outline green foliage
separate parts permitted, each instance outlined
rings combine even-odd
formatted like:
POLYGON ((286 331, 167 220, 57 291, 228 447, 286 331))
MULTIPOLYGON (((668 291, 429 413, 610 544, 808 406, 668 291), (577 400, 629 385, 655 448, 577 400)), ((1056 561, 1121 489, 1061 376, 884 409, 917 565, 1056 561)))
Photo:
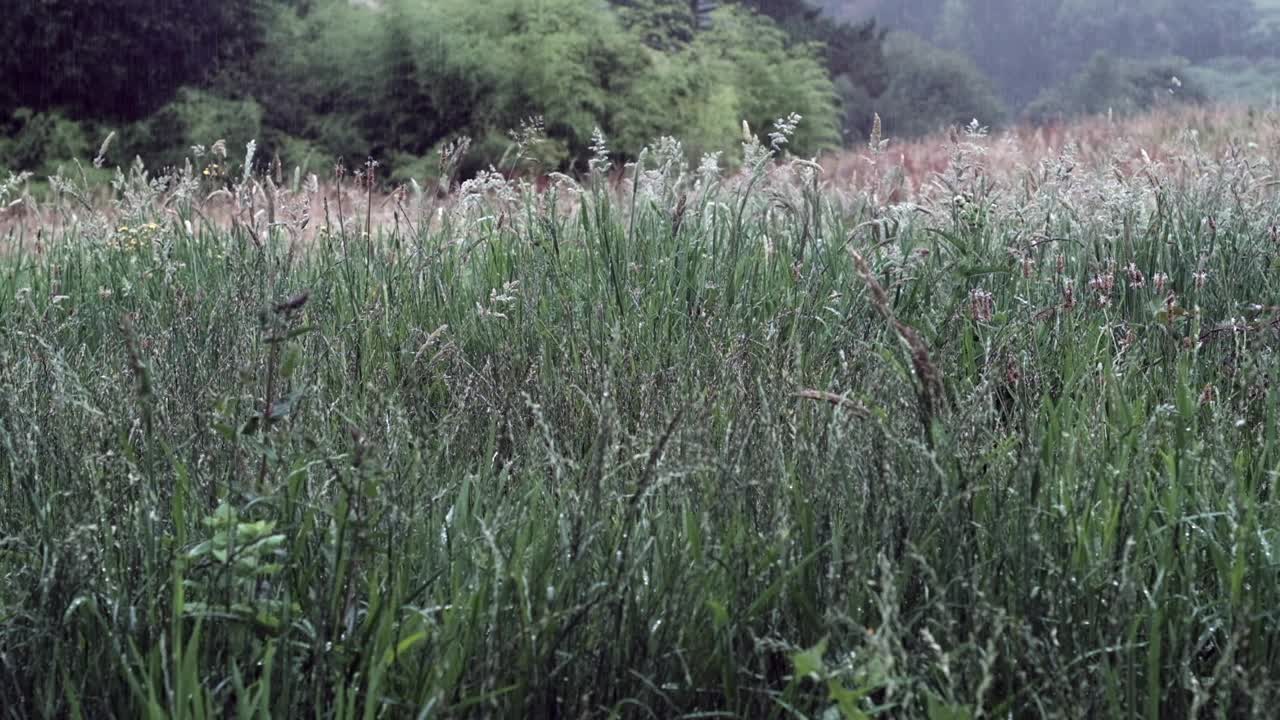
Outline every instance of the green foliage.
POLYGON ((539 116, 549 142, 539 144, 541 168, 583 167, 595 128, 602 128, 614 152, 633 159, 654 136, 680 135, 692 152, 732 149, 740 135, 739 124, 744 118, 760 128, 793 111, 807 116, 794 148, 809 153, 837 141, 832 88, 822 69, 815 47, 794 44, 766 19, 726 9, 711 31, 656 42, 651 25, 640 23, 657 5, 622 7, 629 32, 615 15, 573 0, 532 3, 516 0, 482 4, 457 0, 434 3, 390 2, 379 13, 330 0, 280 24, 270 66, 280 69, 253 94, 275 110, 271 118, 285 135, 305 140, 349 159, 367 156, 402 159, 424 172, 431 162, 418 162, 459 134, 475 139, 465 169, 471 171, 502 163, 513 146, 507 134, 539 116))
POLYGON ((1114 56, 1150 60, 1179 55, 1197 62, 1213 57, 1244 54, 1248 47, 1259 53, 1273 52, 1266 47, 1266 29, 1258 25, 1261 18, 1253 0, 1060 0, 925 0, 903 4, 871 0, 848 5, 859 9, 854 18, 872 14, 889 27, 913 30, 944 47, 961 52, 974 60, 982 71, 992 78, 1003 98, 1017 108, 1080 71, 1101 50, 1114 56))
POLYGON ((697 29, 697 19, 694 14, 693 7, 688 0, 612 0, 618 9, 622 26, 628 31, 641 37, 646 45, 662 52, 681 48, 691 42, 697 29))
POLYGON ((308 4, 307 13, 282 12, 271 25, 265 49, 259 54, 258 73, 248 91, 262 106, 271 108, 269 134, 264 138, 267 148, 284 143, 283 135, 318 147, 328 154, 327 165, 340 156, 356 164, 374 150, 372 136, 378 129, 370 117, 382 99, 381 86, 395 78, 383 74, 378 58, 381 37, 379 16, 365 8, 343 0, 319 0, 308 4))
MULTIPOLYGON (((1057 77, 1063 60, 1056 53, 1053 39, 1056 29, 1045 22, 1045 18, 1054 17, 1055 9, 1063 0, 1048 0, 1032 3, 1021 0, 947 0, 942 8, 937 27, 937 42, 943 47, 961 52, 973 60, 982 71, 994 80, 1002 95, 1011 105, 1019 106, 1035 96, 1045 83, 1057 77)), ((1118 7, 1126 3, 1114 3, 1118 7)))
POLYGON ((224 140, 229 148, 234 152, 245 148, 248 142, 262 137, 264 126, 264 110, 254 99, 235 100, 217 96, 205 91, 182 88, 173 100, 142 121, 127 128, 120 140, 124 157, 147 155, 155 165, 162 167, 179 165, 195 145, 210 146, 218 140, 224 140))
POLYGON ((904 33, 891 33, 886 41, 885 52, 891 75, 889 88, 874 104, 883 119, 885 133, 891 136, 907 137, 921 135, 954 125, 966 125, 975 118, 984 126, 1000 125, 1005 117, 1005 110, 991 83, 972 62, 958 53, 936 49, 915 36, 904 33))
POLYGON ((792 142, 793 152, 803 155, 839 144, 841 132, 837 111, 837 98, 834 85, 818 60, 821 47, 811 44, 792 44, 784 32, 765 19, 727 5, 715 13, 712 29, 701 35, 700 40, 714 63, 715 81, 728 84, 736 92, 737 115, 726 118, 734 122, 745 120, 759 132, 771 127, 774 120, 795 112, 805 118, 792 142))
POLYGON ((1280 106, 1280 58, 1265 58, 1257 60, 1240 57, 1223 57, 1187 68, 1185 74, 1201 87, 1205 88, 1210 98, 1216 102, 1248 105, 1253 107, 1273 109, 1280 106))
POLYGON ((141 119, 169 100, 180 85, 205 81, 220 72, 248 59, 259 46, 273 7, 269 0, 230 0, 210 3, 205 0, 12 0, 4 5, 4 22, 0 24, 0 77, 6 78, 0 90, 0 107, 26 106, 38 111, 58 109, 77 119, 128 121, 141 119))
MULTIPOLYGON (((1251 0, 1045 0, 930 0, 896 4, 881 0, 598 0, 432 0, 235 0, 215 3, 82 0, 17 0, 7 8, 0 35, 0 108, 29 108, 33 117, 66 120, 121 129, 119 156, 138 154, 157 165, 179 161, 190 144, 208 141, 207 135, 256 136, 266 156, 318 170, 340 157, 349 167, 375 156, 399 179, 429 170, 440 148, 464 135, 474 139, 463 173, 501 165, 513 157, 510 133, 538 118, 548 140, 537 145, 537 169, 584 169, 597 126, 619 158, 634 159, 654 136, 680 136, 691 154, 734 148, 743 119, 758 130, 795 111, 805 118, 791 148, 802 155, 865 138, 878 108, 897 136, 917 134, 971 116, 998 118, 1003 114, 981 75, 990 78, 1004 104, 1020 109, 1037 100, 1031 115, 1061 117, 1098 105, 1146 107, 1153 80, 1129 66, 1113 78, 1105 68, 1088 67, 1097 51, 1171 67, 1166 57, 1186 57, 1206 69, 1217 56, 1273 53, 1275 7, 1257 8, 1251 0), (923 41, 897 40, 898 48, 885 48, 884 26, 919 30, 928 41, 959 55, 941 55, 923 41), (1090 98, 1078 85, 1081 77, 1112 83, 1090 98)), ((85 144, 66 123, 7 118, 0 154, 12 166, 44 169, 85 144)))
POLYGON ((872 101, 885 91, 889 83, 891 70, 887 64, 883 47, 885 32, 877 28, 876 21, 846 22, 822 13, 808 0, 740 0, 740 4, 773 19, 787 33, 793 42, 814 43, 821 47, 824 63, 835 85, 842 111, 842 137, 846 142, 865 138, 871 127, 873 114, 872 101))
POLYGON ((1059 86, 1045 92, 1027 107, 1026 116, 1035 123, 1059 122, 1084 114, 1114 114, 1123 116, 1177 103, 1201 103, 1207 100, 1207 92, 1187 71, 1186 61, 1139 61, 1113 57, 1105 53, 1098 53, 1085 68, 1059 86))
POLYGON ((91 157, 96 148, 89 132, 84 125, 70 119, 58 112, 37 113, 27 108, 21 108, 13 112, 7 123, 0 123, 0 169, 32 171, 41 174, 53 173, 58 165, 78 160, 83 161, 91 157))
POLYGON ((1239 52, 1259 17, 1252 0, 1140 0, 1136 2, 1116 3, 1106 0, 1060 0, 1054 30, 1053 46, 1073 64, 1084 62, 1099 50, 1130 57, 1152 59, 1175 54, 1195 61, 1239 52))

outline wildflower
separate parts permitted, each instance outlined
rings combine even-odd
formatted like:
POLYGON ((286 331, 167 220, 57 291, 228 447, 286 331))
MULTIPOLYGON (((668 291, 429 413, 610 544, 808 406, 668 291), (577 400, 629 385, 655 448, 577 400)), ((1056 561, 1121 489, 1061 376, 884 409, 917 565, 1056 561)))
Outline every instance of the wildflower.
POLYGON ((1208 273, 1202 270, 1198 270, 1192 274, 1195 287, 1198 290, 1203 290, 1207 283, 1208 273))
POLYGON ((1096 292, 1101 297, 1109 297, 1114 288, 1114 275, 1110 272, 1095 275, 1090 282, 1090 288, 1096 292))
POLYGON ((1145 287, 1145 277, 1141 270, 1136 267, 1136 264, 1131 263, 1128 265, 1127 272, 1129 281, 1129 285, 1134 288, 1140 288, 1145 287))
POLYGON ((1115 276, 1113 271, 1109 271, 1097 273, 1090 281, 1088 286, 1095 294, 1099 307, 1108 307, 1111 303, 1111 298, 1115 285, 1115 276))
POLYGON ((480 318, 491 318, 508 319, 508 316, 500 312, 486 308, 478 302, 475 305, 477 313, 480 318))
POLYGON ((1073 310, 1077 303, 1075 293, 1073 280, 1068 278, 1064 279, 1062 291, 1063 299, 1062 308, 1068 311, 1073 310))
POLYGON ((1021 369, 1018 364, 1014 359, 1010 358, 1007 362, 1006 367, 1006 382, 1012 386, 1016 386, 1020 384, 1022 380, 1022 374, 1021 369))
POLYGON ((882 137, 882 123, 881 118, 878 113, 874 113, 873 124, 869 140, 869 148, 873 153, 881 151, 884 147, 885 143, 882 137))
POLYGON ((970 293, 970 308, 972 318, 977 322, 988 322, 994 317, 994 298, 992 294, 980 288, 975 288, 970 293))
POLYGON ((1152 278, 1154 288, 1158 292, 1163 293, 1169 282, 1169 277, 1166 273, 1160 272, 1154 274, 1152 278))
POLYGON ((720 162, 721 152, 714 153, 707 153, 703 155, 700 161, 697 173, 704 183, 708 183, 720 177, 720 162))
POLYGON ((1207 384, 1202 391, 1199 398, 1199 403, 1203 406, 1215 403, 1217 399, 1217 395, 1215 387, 1211 384, 1207 384))
POLYGON ((587 164, 591 173, 602 172, 607 172, 611 166, 611 162, 609 158, 609 150, 606 137, 601 129, 597 126, 593 129, 590 147, 593 155, 587 164))
POLYGON ((504 284, 500 293, 497 289, 491 290, 490 299, 490 305, 500 304, 505 305, 511 305, 517 302, 518 298, 519 285, 519 281, 512 281, 504 284))

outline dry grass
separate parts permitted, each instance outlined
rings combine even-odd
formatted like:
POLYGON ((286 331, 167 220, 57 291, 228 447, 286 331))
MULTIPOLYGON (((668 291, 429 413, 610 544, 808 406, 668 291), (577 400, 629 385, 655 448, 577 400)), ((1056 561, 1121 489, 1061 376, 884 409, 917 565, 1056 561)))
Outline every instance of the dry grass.
POLYGON ((968 136, 962 128, 943 135, 899 143, 894 141, 884 152, 861 150, 833 154, 823 159, 827 183, 838 189, 869 190, 886 203, 920 200, 941 191, 935 180, 960 162, 971 168, 975 163, 990 181, 1007 188, 1021 186, 1033 192, 1047 165, 1068 157, 1074 167, 1086 172, 1115 172, 1128 177, 1146 171, 1153 163, 1165 166, 1165 172, 1199 172, 1200 168, 1187 164, 1192 157, 1213 157, 1250 148, 1275 163, 1280 160, 1280 120, 1273 114, 1260 114, 1241 109, 1184 107, 1123 119, 1089 118, 1062 125, 1039 127, 1023 126, 981 137, 968 136), (957 148, 962 142, 968 147, 963 157, 957 158, 957 148))

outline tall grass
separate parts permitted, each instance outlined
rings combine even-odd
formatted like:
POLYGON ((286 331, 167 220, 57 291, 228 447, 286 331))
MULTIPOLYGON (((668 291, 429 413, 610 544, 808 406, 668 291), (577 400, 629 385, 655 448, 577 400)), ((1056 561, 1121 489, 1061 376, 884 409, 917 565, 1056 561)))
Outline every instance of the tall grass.
POLYGON ((614 187, 600 169, 580 184, 559 177, 543 189, 491 175, 467 183, 448 199, 395 195, 393 222, 371 222, 373 197, 352 181, 323 215, 308 212, 308 184, 248 177, 226 188, 226 220, 212 221, 199 166, 159 182, 138 168, 117 177, 109 209, 89 213, 74 181, 58 181, 57 225, 8 229, 0 266, 0 710, 5 717, 1018 717, 1268 717, 1280 697, 1280 504, 1277 500, 1278 201, 1271 146, 1207 151, 1186 135, 1135 168, 1129 148, 1086 166, 1064 153, 996 178, 983 165, 993 143, 977 134, 955 138, 950 162, 918 204, 886 204, 872 192, 828 187, 815 166, 751 142, 741 174, 688 169, 673 142, 659 144, 614 187))

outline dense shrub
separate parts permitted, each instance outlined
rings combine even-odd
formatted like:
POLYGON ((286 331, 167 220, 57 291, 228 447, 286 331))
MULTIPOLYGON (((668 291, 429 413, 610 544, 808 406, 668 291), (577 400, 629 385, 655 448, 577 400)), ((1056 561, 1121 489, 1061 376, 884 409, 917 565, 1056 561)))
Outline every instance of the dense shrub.
POLYGON ((1098 53, 1082 70, 1060 85, 1044 92, 1025 111, 1026 117, 1036 123, 1056 122, 1080 115, 1106 113, 1125 115, 1175 103, 1201 103, 1207 99, 1207 92, 1186 72, 1187 64, 1181 60, 1143 61, 1112 57, 1105 53, 1098 53))
POLYGON ((842 109, 842 131, 846 139, 865 137, 872 124, 871 100, 880 96, 887 88, 891 72, 886 61, 883 44, 886 33, 874 19, 848 23, 835 16, 822 13, 808 0, 741 0, 744 6, 755 9, 776 21, 794 41, 816 43, 822 48, 821 57, 835 84, 842 109))
MULTIPOLYGON (((1176 66, 1157 58, 1181 56, 1207 69, 1184 78, 1224 80, 1208 57, 1270 53, 1268 28, 1250 0, 1043 0, 926 0, 897 4, 884 0, 486 0, 230 0, 218 3, 81 0, 14 0, 0 25, 0 96, 0 157, 13 166, 41 169, 83 145, 67 122, 91 122, 122 131, 118 156, 137 154, 152 166, 177 162, 191 145, 226 135, 235 146, 254 133, 265 156, 318 169, 339 157, 350 166, 375 156, 398 178, 432 167, 438 149, 463 134, 474 139, 463 171, 471 172, 512 159, 510 131, 540 117, 547 139, 521 154, 542 168, 582 169, 598 126, 620 159, 634 159, 653 137, 678 136, 690 154, 729 149, 738 142, 742 120, 759 132, 793 111, 805 117, 790 148, 802 156, 865 137, 877 110, 893 134, 907 137, 974 118, 995 124, 1003 115, 1001 101, 1043 120, 1110 108, 1125 112, 1153 105, 1176 66), (902 34, 889 41, 874 17, 923 32, 925 40, 902 34), (1090 58, 1098 48, 1144 61, 1111 67, 1090 58), (12 108, 31 108, 21 119, 12 108)), ((1232 73, 1230 97, 1265 95, 1266 78, 1232 73)), ((1201 98, 1196 88, 1174 88, 1174 98, 1201 98)), ((94 143, 103 133, 87 128, 94 143)))
POLYGON ((53 172, 58 164, 73 160, 84 159, 93 153, 93 143, 89 131, 82 125, 57 112, 39 113, 27 108, 20 108, 14 112, 7 122, 0 121, 0 149, 0 170, 27 170, 45 174, 53 172))
POLYGON ((649 46, 658 50, 678 49, 692 41, 698 28, 698 19, 695 15, 693 6, 686 0, 610 0, 617 8, 622 25, 628 31, 638 35, 649 46))
POLYGON ((263 106, 271 109, 268 145, 285 147, 285 138, 305 139, 332 155, 359 159, 372 150, 370 114, 384 96, 379 58, 380 39, 378 16, 342 0, 316 0, 305 13, 281 12, 270 29, 267 46, 258 65, 262 69, 247 89, 263 106))
POLYGON ((217 96, 205 91, 185 88, 178 92, 175 98, 145 120, 127 128, 124 134, 122 145, 130 155, 146 155, 150 166, 170 166, 180 164, 194 145, 208 146, 222 139, 232 151, 243 149, 250 140, 256 140, 262 136, 264 111, 254 99, 235 100, 217 96))
POLYGON ((1026 104, 1047 88, 1060 84, 1087 64, 1097 51, 1150 60, 1173 55, 1188 58, 1194 62, 1225 55, 1274 54, 1276 47, 1254 0, 1036 0, 912 0, 816 0, 839 17, 852 20, 874 16, 889 27, 919 32, 928 40, 971 57, 993 80, 1005 100, 1017 107, 1026 104))
POLYGON ((897 136, 922 135, 949 125, 964 124, 974 119, 985 125, 999 124, 1004 120, 1005 110, 991 83, 971 61, 959 54, 934 48, 912 34, 894 33, 887 38, 885 50, 891 73, 889 87, 876 104, 884 121, 884 132, 897 136))
POLYGON ((259 46, 268 23, 277 6, 269 0, 164 0, 10 0, 5 3, 0 31, 0 108, 26 106, 38 111, 61 109, 75 119, 135 120, 144 117, 169 100, 180 85, 206 81, 221 71, 247 60, 259 46))
POLYGON ((789 45, 787 36, 769 22, 735 8, 726 7, 716 13, 713 28, 700 40, 718 62, 716 82, 729 84, 737 96, 738 119, 746 119, 753 128, 764 129, 775 119, 796 111, 805 118, 792 142, 794 151, 802 155, 839 142, 840 130, 836 108, 837 98, 830 78, 817 60, 820 47, 811 44, 789 45))
POLYGON ((759 129, 794 111, 805 117, 792 147, 806 154, 840 140, 834 88, 822 66, 819 46, 797 43, 767 19, 728 6, 716 12, 710 29, 686 36, 686 41, 656 41, 652 25, 634 25, 636 8, 620 17, 633 23, 628 31, 618 15, 572 0, 475 2, 450 0, 426 4, 394 0, 375 13, 339 0, 314 5, 307 14, 284 18, 275 31, 269 73, 254 90, 278 131, 289 138, 302 139, 350 160, 370 155, 429 168, 428 157, 443 143, 464 133, 474 139, 468 162, 471 170, 499 163, 512 146, 507 133, 539 115, 549 141, 538 146, 540 164, 547 168, 578 166, 589 156, 593 131, 599 126, 610 140, 610 148, 623 157, 635 157, 646 142, 662 135, 679 135, 691 152, 728 149, 739 139, 742 119, 759 129))
POLYGON ((1254 60, 1243 57, 1223 57, 1202 64, 1187 68, 1186 75, 1206 90, 1212 100, 1231 103, 1240 103, 1258 107, 1275 107, 1280 99, 1280 58, 1265 58, 1254 60))

